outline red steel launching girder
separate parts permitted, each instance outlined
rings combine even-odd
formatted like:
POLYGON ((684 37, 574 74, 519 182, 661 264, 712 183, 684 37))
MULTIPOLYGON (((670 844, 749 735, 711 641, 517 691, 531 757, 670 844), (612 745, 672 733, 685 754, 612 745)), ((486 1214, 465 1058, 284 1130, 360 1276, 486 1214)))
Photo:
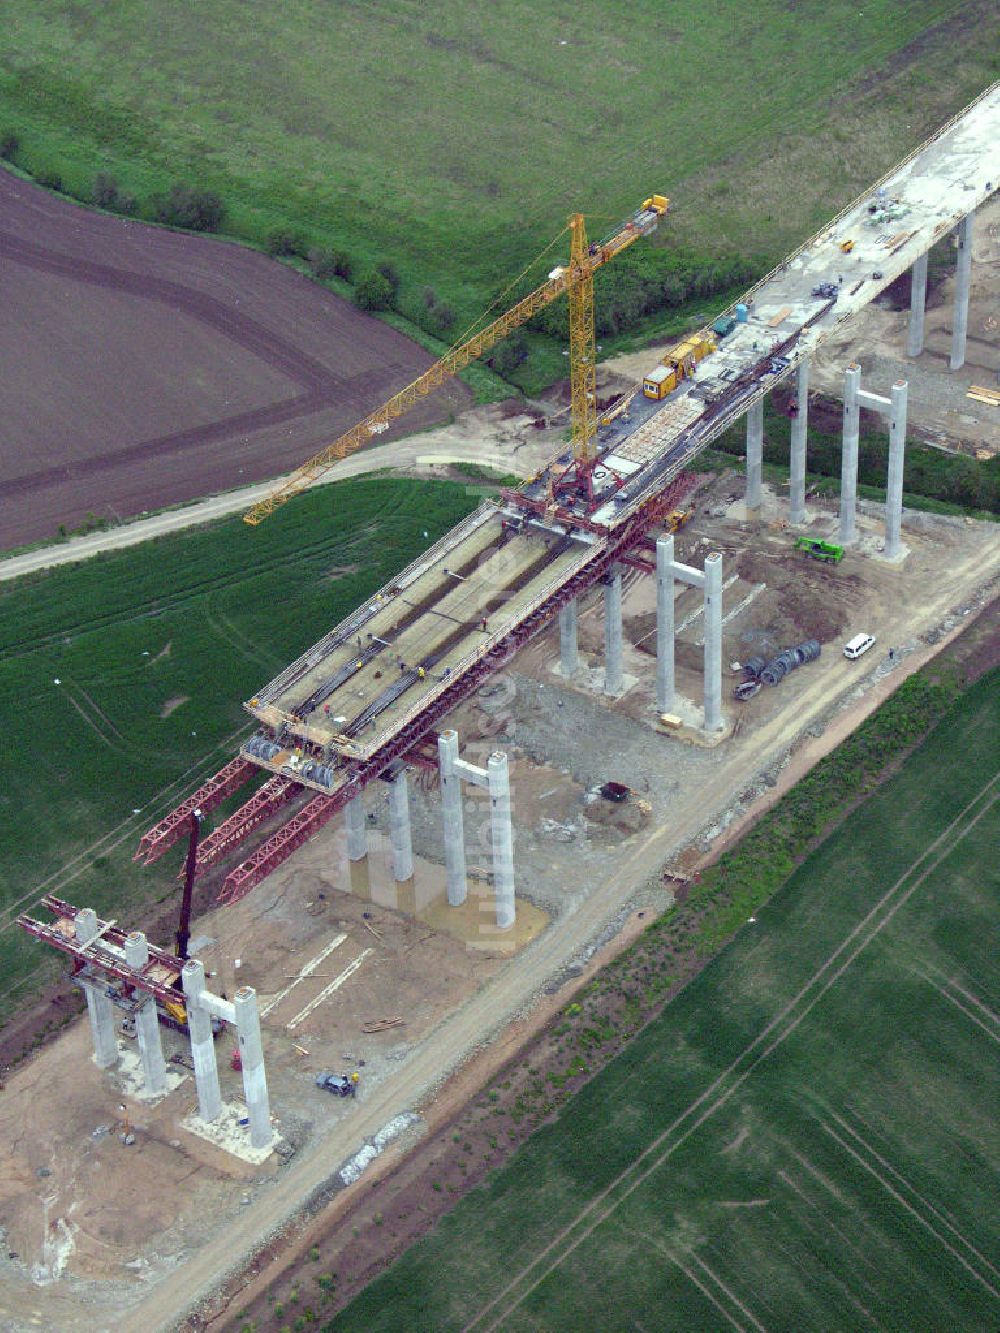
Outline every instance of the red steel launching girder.
POLYGON ((147 866, 155 861, 185 834, 189 826, 190 817, 195 808, 208 813, 259 772, 257 766, 238 755, 160 822, 144 834, 133 857, 134 861, 143 860, 147 866))
POLYGON ((228 875, 217 898, 218 905, 227 905, 237 902, 244 897, 345 805, 361 789, 347 786, 329 796, 318 794, 228 875))
POLYGON ((646 502, 627 523, 613 533, 613 538, 536 609, 489 647, 488 651, 430 702, 424 711, 402 728, 372 757, 351 767, 351 782, 329 796, 319 794, 228 874, 217 901, 231 904, 245 896, 315 833, 392 762, 407 755, 443 717, 472 694, 485 679, 504 666, 532 638, 544 629, 558 609, 587 589, 644 536, 647 530, 693 488, 697 478, 683 472, 659 495, 646 502))
POLYGON ((256 793, 226 820, 212 831, 199 845, 196 863, 196 875, 221 858, 225 852, 248 836, 251 831, 271 815, 276 812, 302 790, 302 784, 280 775, 274 775, 260 787, 256 793))
POLYGON ((142 969, 133 969, 120 957, 109 952, 105 946, 110 945, 123 952, 127 931, 98 919, 99 936, 91 944, 83 945, 77 941, 73 924, 79 909, 51 895, 46 895, 41 902, 57 919, 53 924, 38 922, 26 914, 18 916, 18 923, 33 936, 73 957, 78 969, 88 965, 107 975, 122 981, 129 987, 141 990, 164 1002, 177 1002, 178 991, 170 981, 179 976, 183 965, 182 960, 154 946, 149 945, 149 959, 142 969))

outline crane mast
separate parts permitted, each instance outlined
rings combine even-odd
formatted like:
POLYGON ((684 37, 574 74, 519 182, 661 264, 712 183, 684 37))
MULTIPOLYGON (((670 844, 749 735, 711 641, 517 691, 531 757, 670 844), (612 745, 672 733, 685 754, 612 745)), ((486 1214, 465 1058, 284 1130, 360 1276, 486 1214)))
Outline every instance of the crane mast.
POLYGON ((583 215, 574 213, 567 224, 571 239, 569 265, 553 269, 546 281, 479 332, 449 351, 424 373, 292 473, 270 493, 244 514, 244 521, 255 526, 292 497, 308 487, 336 463, 365 445, 413 406, 564 293, 568 294, 570 335, 572 436, 574 463, 558 482, 559 489, 579 489, 590 498, 592 469, 596 460, 597 421, 593 273, 645 234, 652 232, 670 205, 666 196, 654 194, 632 215, 599 242, 588 244, 583 215))
POLYGON ((568 292, 571 376, 571 418, 574 461, 584 467, 592 465, 596 457, 597 416, 596 411, 596 342, 595 338, 593 268, 590 264, 584 218, 582 214, 574 214, 569 223, 571 236, 570 281, 568 292))

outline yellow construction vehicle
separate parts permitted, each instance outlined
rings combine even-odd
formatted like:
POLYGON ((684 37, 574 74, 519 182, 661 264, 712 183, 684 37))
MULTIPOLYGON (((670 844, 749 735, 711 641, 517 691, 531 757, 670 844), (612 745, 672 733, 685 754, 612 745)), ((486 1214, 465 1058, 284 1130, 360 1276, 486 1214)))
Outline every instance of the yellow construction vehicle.
POLYGON ((255 526, 294 495, 305 489, 340 460, 364 446, 423 398, 564 293, 569 305, 572 435, 573 463, 553 485, 593 500, 592 474, 597 459, 596 440, 597 429, 593 273, 641 237, 653 231, 670 205, 667 196, 654 194, 645 199, 639 209, 598 242, 588 242, 582 213, 569 217, 570 247, 569 264, 552 269, 546 281, 479 332, 461 341, 417 379, 312 458, 243 515, 245 522, 255 526))
POLYGON ((695 512, 693 508, 677 509, 671 512, 666 521, 665 526, 666 532, 671 534, 677 532, 691 520, 695 512))

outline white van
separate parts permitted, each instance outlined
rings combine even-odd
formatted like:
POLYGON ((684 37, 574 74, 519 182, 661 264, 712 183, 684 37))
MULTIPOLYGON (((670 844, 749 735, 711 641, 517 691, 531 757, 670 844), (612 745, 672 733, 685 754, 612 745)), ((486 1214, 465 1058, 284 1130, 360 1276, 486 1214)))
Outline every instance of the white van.
POLYGON ((871 648, 876 642, 875 636, 867 633, 860 633, 846 643, 843 650, 844 656, 850 660, 856 660, 871 648))

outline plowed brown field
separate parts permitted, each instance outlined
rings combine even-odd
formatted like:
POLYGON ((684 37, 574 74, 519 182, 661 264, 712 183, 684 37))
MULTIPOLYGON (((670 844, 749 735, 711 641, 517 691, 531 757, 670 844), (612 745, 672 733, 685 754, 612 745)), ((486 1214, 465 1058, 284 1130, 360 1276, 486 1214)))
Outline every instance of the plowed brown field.
MULTIPOLYGON (((0 381, 4 406, 0 436, 0 548, 54 537, 60 524, 74 528, 90 512, 112 520, 277 475, 304 460, 425 369, 433 359, 412 341, 284 265, 230 243, 181 234, 88 211, 0 170, 0 381)), ((471 401, 466 387, 455 381, 408 416, 407 430, 440 421, 471 401)))

